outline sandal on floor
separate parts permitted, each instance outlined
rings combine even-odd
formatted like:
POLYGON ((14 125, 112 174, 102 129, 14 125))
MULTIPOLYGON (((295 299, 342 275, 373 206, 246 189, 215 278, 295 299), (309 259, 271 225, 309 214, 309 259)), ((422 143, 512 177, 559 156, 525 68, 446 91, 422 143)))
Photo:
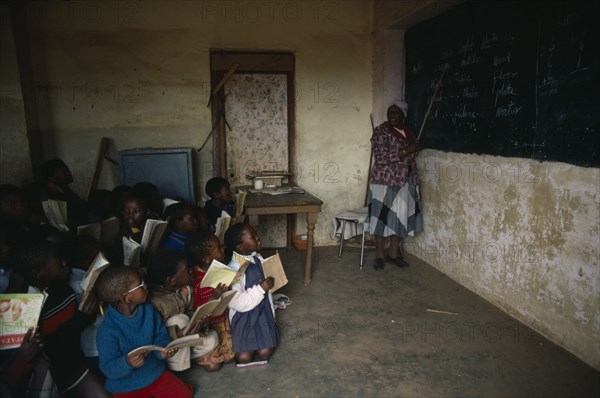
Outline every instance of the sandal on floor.
POLYGON ((272 294, 273 304, 276 309, 286 309, 289 305, 293 304, 292 303, 288 296, 278 293, 279 294, 272 294))
POLYGON ((379 270, 379 269, 383 270, 385 266, 385 262, 384 259, 380 258, 376 258, 374 263, 373 267, 375 270, 379 270))

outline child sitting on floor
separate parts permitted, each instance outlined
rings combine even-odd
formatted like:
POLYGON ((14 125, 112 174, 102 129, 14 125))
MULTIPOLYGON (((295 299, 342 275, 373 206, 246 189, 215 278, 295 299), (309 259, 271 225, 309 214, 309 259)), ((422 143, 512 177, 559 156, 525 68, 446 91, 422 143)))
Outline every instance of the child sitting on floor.
POLYGON ((27 203, 24 197, 22 190, 16 186, 8 184, 0 184, 0 222, 6 230, 11 232, 8 240, 12 243, 16 243, 27 238, 30 230, 33 225, 27 203))
POLYGON ((204 208, 200 206, 194 206, 194 213, 196 218, 197 226, 197 230, 200 231, 211 231, 211 228, 208 222, 207 215, 205 208, 204 208))
POLYGON ((123 247, 123 238, 131 238, 138 243, 140 243, 143 235, 143 230, 150 213, 144 201, 141 197, 132 194, 128 194, 123 198, 119 207, 119 216, 120 220, 119 233, 109 254, 109 259, 112 264, 122 264, 129 265, 124 258, 123 247))
MULTIPOLYGON (((204 304, 210 300, 219 299, 224 292, 228 290, 229 287, 221 283, 216 288, 208 287, 201 288, 200 285, 209 267, 213 260, 224 262, 224 253, 216 235, 210 232, 204 231, 200 231, 190 235, 186 242, 186 252, 193 265, 193 270, 195 278, 194 283, 194 306, 197 307, 204 304)), ((216 331, 219 337, 219 345, 210 355, 203 357, 199 362, 207 371, 218 371, 224 363, 229 363, 233 361, 235 356, 233 352, 230 324, 227 309, 223 314, 215 316, 211 318, 209 324, 212 329, 216 331)))
POLYGON ((196 231, 198 226, 194 208, 195 207, 183 202, 171 204, 165 211, 165 216, 168 220, 168 234, 163 244, 163 247, 175 249, 183 253, 185 252, 185 241, 192 232, 196 231))
POLYGON ((98 294, 102 301, 109 304, 104 321, 99 327, 97 341, 99 353, 100 367, 106 378, 105 387, 116 398, 141 397, 193 397, 193 388, 165 369, 164 359, 173 356, 177 350, 172 350, 141 352, 133 355, 127 355, 132 350, 145 345, 155 345, 164 346, 170 342, 168 333, 158 314, 150 304, 146 303, 147 291, 139 271, 130 267, 120 266, 105 270, 100 275, 96 283, 98 294))
POLYGON ((10 281, 13 270, 11 266, 9 266, 8 259, 10 253, 10 249, 6 239, 6 233, 3 225, 0 222, 0 294, 8 291, 10 281))
MULTIPOLYGON (((84 278, 86 273, 96 258, 100 250, 100 243, 94 238, 90 236, 82 235, 70 239, 63 245, 62 251, 67 262, 71 270, 69 278, 69 284, 75 292, 77 296, 77 303, 81 302, 83 291, 81 287, 81 283, 84 278)), ((96 344, 96 338, 97 330, 104 318, 101 314, 96 314, 96 320, 81 332, 81 346, 86 359, 86 362, 91 369, 101 374, 98 364, 98 352, 96 344)))
POLYGON ((112 212, 115 216, 119 217, 120 213, 120 209, 124 198, 132 193, 133 189, 131 186, 125 185, 119 185, 112 189, 111 193, 110 204, 112 212))
POLYGON ((73 177, 69 168, 62 159, 51 159, 44 161, 40 167, 40 175, 45 185, 45 194, 48 199, 63 201, 67 202, 67 208, 69 227, 73 228, 79 225, 87 224, 88 219, 87 210, 87 206, 84 200, 79 197, 69 186, 73 181, 73 177))
POLYGON ((115 210, 112 204, 111 198, 112 196, 111 191, 100 189, 91 192, 88 201, 88 216, 89 222, 94 223, 101 222, 105 220, 115 216, 115 210))
MULTIPOLYGON (((184 254, 174 249, 158 249, 149 256, 147 266, 148 279, 150 283, 149 301, 160 314, 168 329, 171 340, 182 336, 183 329, 187 326, 194 311, 192 289, 193 278, 191 268, 187 266, 187 259, 184 254)), ((210 329, 203 340, 203 344, 187 348, 180 349, 178 353, 172 357, 167 362, 169 369, 176 371, 182 371, 190 368, 190 357, 198 363, 201 357, 210 354, 218 345, 218 334, 210 329)))
POLYGON ((143 198, 136 195, 130 194, 123 199, 119 210, 120 222, 120 235, 119 240, 123 237, 130 237, 140 244, 141 240, 146 222, 149 217, 150 212, 143 198))
POLYGON ((40 327, 44 337, 44 350, 50 361, 50 371, 62 397, 109 397, 110 395, 104 390, 100 377, 87 367, 80 344, 80 336, 83 329, 94 321, 98 302, 90 299, 89 305, 78 311, 75 293, 68 283, 69 268, 60 256, 58 247, 47 241, 35 241, 28 243, 17 251, 14 258, 15 270, 21 274, 28 284, 40 292, 45 292, 47 297, 41 312, 40 321, 40 327))
POLYGON ((204 207, 207 216, 208 222, 214 233, 218 217, 221 217, 222 211, 227 212, 232 217, 234 217, 236 213, 236 209, 231 190, 230 183, 225 178, 219 177, 213 177, 206 182, 205 191, 210 198, 206 203, 204 207))
POLYGON ((143 198, 148 207, 150 211, 150 218, 157 219, 163 218, 162 214, 163 212, 163 203, 160 196, 160 193, 157 186, 149 182, 139 182, 133 186, 133 192, 137 195, 143 198))
POLYGON ((1 361, 0 366, 0 396, 8 398, 13 397, 23 397, 27 395, 30 380, 36 364, 42 352, 43 342, 41 334, 34 328, 30 328, 26 333, 19 348, 10 350, 3 350, 0 354, 1 361), (4 355, 11 355, 5 362, 4 355))
POLYGON ((80 284, 84 278, 87 271, 94 261, 100 250, 100 243, 93 237, 85 235, 70 237, 62 244, 61 251, 65 260, 70 268, 69 283, 77 295, 77 301, 80 302, 83 291, 80 284))
POLYGON ((234 350, 238 366, 243 366, 252 363, 255 358, 259 360, 254 364, 266 364, 279 342, 279 332, 275 320, 275 310, 272 303, 272 294, 268 291, 275 285, 272 277, 265 278, 262 266, 263 257, 256 252, 260 249, 260 241, 254 228, 244 223, 238 223, 230 227, 225 234, 226 258, 230 258, 228 266, 237 272, 243 262, 248 261, 250 264, 239 282, 233 282, 232 289, 238 292, 229 304, 229 312, 234 350))

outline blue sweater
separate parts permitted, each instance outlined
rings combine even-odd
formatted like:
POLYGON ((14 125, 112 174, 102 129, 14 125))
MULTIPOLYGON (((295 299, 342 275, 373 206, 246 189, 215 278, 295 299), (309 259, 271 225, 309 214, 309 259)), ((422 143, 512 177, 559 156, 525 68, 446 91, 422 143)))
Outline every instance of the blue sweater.
POLYGON ((172 248, 177 250, 185 254, 185 242, 192 232, 183 233, 175 231, 172 231, 165 240, 163 244, 163 248, 172 248))
POLYGON ((151 351, 145 358, 144 364, 138 368, 131 367, 126 361, 127 353, 138 347, 151 344, 164 346, 170 342, 169 336, 160 316, 148 302, 138 306, 132 316, 128 317, 118 312, 113 306, 109 306, 104 322, 100 325, 97 335, 97 343, 99 354, 99 365, 101 370, 106 376, 105 388, 110 392, 117 393, 128 392, 141 389, 153 383, 165 370, 165 363, 158 351, 151 351))

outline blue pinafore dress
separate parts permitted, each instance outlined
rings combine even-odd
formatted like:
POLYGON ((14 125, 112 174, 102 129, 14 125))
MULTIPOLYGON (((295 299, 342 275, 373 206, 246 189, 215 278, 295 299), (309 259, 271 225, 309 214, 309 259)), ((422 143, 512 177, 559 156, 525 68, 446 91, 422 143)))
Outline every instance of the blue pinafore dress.
MULTIPOLYGON (((234 353, 252 351, 278 346, 279 341, 279 331, 275 322, 271 306, 269 302, 269 295, 265 294, 264 298, 256 307, 249 311, 245 312, 236 312, 231 321, 231 329, 233 344, 233 349, 234 353)), ((265 278, 260 259, 254 255, 254 262, 251 263, 245 273, 245 289, 248 289, 262 282, 265 278)))

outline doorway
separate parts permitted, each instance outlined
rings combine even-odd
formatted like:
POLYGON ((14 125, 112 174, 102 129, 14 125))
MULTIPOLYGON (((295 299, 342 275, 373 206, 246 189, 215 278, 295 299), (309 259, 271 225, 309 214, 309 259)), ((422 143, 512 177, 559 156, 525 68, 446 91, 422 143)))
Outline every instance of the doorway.
MULTIPOLYGON (((213 141, 214 174, 226 177, 233 187, 248 185, 252 182, 246 178, 247 172, 263 170, 291 172, 290 182, 295 182, 294 79, 294 57, 292 53, 274 52, 256 52, 222 51, 211 51, 211 87, 217 87, 234 65, 238 65, 235 73, 227 79, 222 89, 216 92, 211 101, 212 116, 215 127, 213 141)), ((281 216, 261 217, 258 231, 264 247, 285 247, 293 231, 293 217, 281 216)))

